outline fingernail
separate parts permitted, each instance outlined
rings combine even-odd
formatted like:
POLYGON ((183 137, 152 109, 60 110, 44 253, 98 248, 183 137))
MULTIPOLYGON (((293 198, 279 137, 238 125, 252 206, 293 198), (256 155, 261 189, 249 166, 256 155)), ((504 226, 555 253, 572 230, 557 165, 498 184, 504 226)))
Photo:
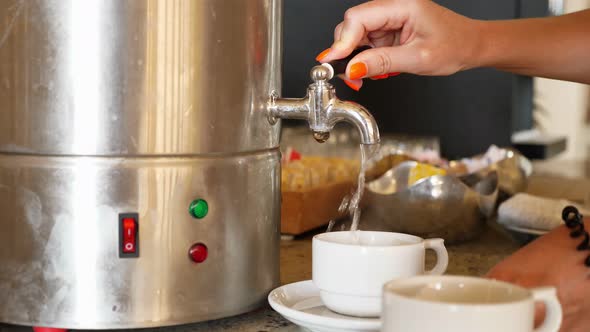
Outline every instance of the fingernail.
POLYGON ((375 80, 379 80, 388 78, 389 76, 389 74, 382 74, 384 75, 379 75, 371 77, 371 79, 375 80))
POLYGON ((388 77, 392 77, 400 75, 400 72, 393 72, 395 73, 390 73, 389 72, 388 77))
POLYGON ((344 80, 344 83, 349 87, 354 90, 358 92, 360 90, 360 86, 358 86, 355 84, 347 80, 344 80))
POLYGON ((317 55, 316 60, 316 61, 320 62, 323 59, 331 52, 331 48, 328 48, 317 55))
POLYGON ((368 72, 367 67, 364 63, 360 62, 351 65, 349 71, 349 78, 352 80, 360 79, 364 77, 367 73, 368 72))

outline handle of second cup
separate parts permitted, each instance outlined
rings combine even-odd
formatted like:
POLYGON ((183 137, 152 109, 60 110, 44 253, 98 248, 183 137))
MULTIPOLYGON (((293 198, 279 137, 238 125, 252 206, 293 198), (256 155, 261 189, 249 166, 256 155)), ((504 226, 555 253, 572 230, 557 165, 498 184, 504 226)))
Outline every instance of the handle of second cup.
POLYGON ((448 253, 444 244, 444 240, 439 238, 435 239, 429 239, 424 241, 424 245, 425 249, 430 249, 434 250, 437 256, 437 262, 435 266, 432 270, 424 272, 428 275, 440 275, 444 274, 447 268, 448 264, 448 253))
POLYGON ((546 315, 544 321, 539 328, 534 330, 534 332, 558 332, 562 322, 562 308, 557 295, 555 287, 542 287, 538 288, 532 289, 533 296, 536 301, 543 302, 546 307, 546 315))

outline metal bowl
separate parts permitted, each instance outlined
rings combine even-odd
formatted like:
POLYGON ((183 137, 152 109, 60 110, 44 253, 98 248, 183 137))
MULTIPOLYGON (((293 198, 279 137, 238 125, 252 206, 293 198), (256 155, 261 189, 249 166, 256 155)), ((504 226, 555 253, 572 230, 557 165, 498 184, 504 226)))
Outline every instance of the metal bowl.
POLYGON ((400 232, 417 235, 425 238, 440 237, 449 243, 455 243, 473 239, 484 229, 488 217, 493 213, 498 194, 498 172, 494 170, 486 170, 460 177, 449 175, 427 177, 408 187, 408 180, 410 172, 418 163, 413 161, 406 161, 391 169, 380 177, 367 183, 365 195, 368 205, 362 216, 360 229, 382 230, 400 232))
POLYGON ((486 171, 494 170, 498 172, 499 186, 500 192, 508 197, 525 190, 527 186, 528 178, 532 174, 533 168, 532 163, 525 157, 517 151, 510 149, 506 149, 506 158, 490 166, 486 171))
POLYGON ((410 172, 418 163, 414 161, 405 161, 404 155, 389 155, 378 162, 369 178, 366 188, 365 198, 368 206, 363 215, 363 219, 360 225, 361 229, 396 231, 426 237, 442 237, 449 243, 461 242, 472 239, 478 235, 485 226, 487 219, 495 213, 498 203, 502 200, 526 189, 528 177, 532 174, 532 165, 530 161, 515 150, 505 148, 505 158, 477 172, 460 176, 449 175, 428 177, 408 187, 408 180, 410 172), (386 173, 379 172, 389 165, 390 169, 386 173))

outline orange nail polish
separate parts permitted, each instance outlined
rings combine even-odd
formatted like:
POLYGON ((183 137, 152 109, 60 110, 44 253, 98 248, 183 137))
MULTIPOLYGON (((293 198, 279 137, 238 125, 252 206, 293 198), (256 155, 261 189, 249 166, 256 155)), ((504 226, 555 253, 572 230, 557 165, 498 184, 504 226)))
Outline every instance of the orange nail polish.
POLYGON ((344 83, 349 87, 354 90, 358 92, 360 89, 360 87, 347 80, 344 80, 344 83))
POLYGON ((400 72, 393 72, 395 73, 390 73, 389 72, 388 77, 392 77, 400 75, 400 72))
POLYGON ((368 72, 367 67, 364 63, 360 62, 353 64, 350 66, 349 73, 349 78, 352 80, 360 79, 364 77, 367 73, 368 72))
POLYGON ((382 74, 384 75, 379 75, 371 77, 371 79, 375 80, 379 80, 388 78, 390 76, 387 74, 382 74))
POLYGON ((329 48, 323 51, 316 57, 316 61, 320 62, 323 59, 331 52, 331 48, 329 48))

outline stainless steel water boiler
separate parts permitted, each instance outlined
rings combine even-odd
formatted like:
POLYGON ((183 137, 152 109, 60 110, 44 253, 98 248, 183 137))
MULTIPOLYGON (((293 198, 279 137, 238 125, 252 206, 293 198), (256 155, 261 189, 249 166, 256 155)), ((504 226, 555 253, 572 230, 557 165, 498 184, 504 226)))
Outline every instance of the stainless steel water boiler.
POLYGON ((244 313, 263 304, 269 291, 279 284, 280 163, 278 118, 306 119, 318 139, 323 139, 337 121, 349 121, 360 129, 363 143, 374 143, 380 138, 372 116, 360 106, 339 101, 328 81, 333 74, 325 66, 314 67, 307 97, 300 99, 280 99, 275 91, 280 91, 282 0, 4 0, 0 2, 0 299, 0 321, 15 324, 82 329, 136 328, 202 321, 244 313))

